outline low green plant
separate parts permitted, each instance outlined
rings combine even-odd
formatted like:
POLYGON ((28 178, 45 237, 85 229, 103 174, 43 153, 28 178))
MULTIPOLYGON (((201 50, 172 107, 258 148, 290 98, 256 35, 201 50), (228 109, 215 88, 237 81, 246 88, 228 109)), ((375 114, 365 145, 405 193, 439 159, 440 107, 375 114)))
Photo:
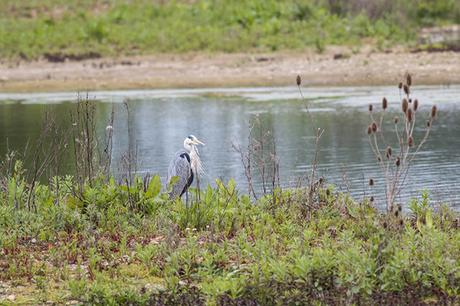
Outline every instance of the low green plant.
MULTIPOLYGON (((157 178, 147 181, 136 177, 130 188, 100 176, 84 186, 80 198, 73 193, 74 188, 61 188, 59 192, 50 192, 50 186, 44 184, 34 189, 37 211, 15 206, 5 195, 6 190, 0 190, 0 282, 11 287, 18 302, 40 303, 48 301, 63 303, 74 301, 85 304, 125 304, 148 305, 153 303, 214 305, 241 303, 271 304, 334 303, 401 303, 434 301, 440 303, 458 303, 460 296, 460 230, 458 226, 458 213, 445 207, 434 209, 426 193, 421 200, 410 202, 411 212, 405 215, 401 212, 397 217, 379 212, 369 202, 357 203, 349 195, 336 192, 332 187, 318 187, 314 205, 306 212, 304 190, 279 190, 255 200, 239 193, 233 181, 226 183, 217 180, 215 188, 209 187, 188 207, 180 200, 170 201, 157 178)), ((69 184, 79 184, 69 177, 51 180, 64 180, 69 184)), ((7 299, 0 290, 0 301, 7 299)))

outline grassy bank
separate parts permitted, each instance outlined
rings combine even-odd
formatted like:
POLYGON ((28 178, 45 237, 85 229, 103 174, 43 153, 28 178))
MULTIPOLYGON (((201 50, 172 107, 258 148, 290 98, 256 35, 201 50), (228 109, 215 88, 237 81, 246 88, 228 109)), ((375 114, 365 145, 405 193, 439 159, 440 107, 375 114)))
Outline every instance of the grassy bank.
POLYGON ((395 43, 414 43, 419 28, 426 26, 460 23, 460 6, 456 0, 431 1, 425 0, 364 2, 360 1, 280 1, 272 0, 230 1, 212 0, 190 1, 97 1, 93 0, 77 1, 48 0, 42 1, 22 1, 6 0, 0 2, 0 57, 6 59, 36 59, 42 57, 56 61, 118 55, 146 54, 164 52, 208 51, 238 52, 255 51, 271 51, 283 49, 297 49, 312 47, 321 52, 328 44, 350 45, 358 49, 361 42, 374 43, 382 49, 395 43))
POLYGON ((116 184, 114 180, 96 179, 80 188, 71 177, 55 179, 50 185, 38 185, 34 191, 33 204, 27 209, 27 196, 23 192, 20 175, 12 175, 0 192, 0 303, 75 303, 109 305, 130 303, 136 305, 263 305, 322 302, 327 303, 376 303, 380 304, 409 303, 458 303, 460 296, 460 231, 457 214, 444 207, 434 211, 427 198, 410 204, 411 211, 404 214, 398 210, 389 215, 380 213, 367 202, 360 203, 326 185, 316 190, 313 205, 307 206, 308 191, 304 190, 278 191, 255 202, 235 189, 233 182, 225 184, 218 182, 215 189, 209 188, 202 192, 200 200, 187 209, 181 201, 172 202, 162 193, 159 178, 155 176, 149 183, 138 179, 129 187, 116 184))

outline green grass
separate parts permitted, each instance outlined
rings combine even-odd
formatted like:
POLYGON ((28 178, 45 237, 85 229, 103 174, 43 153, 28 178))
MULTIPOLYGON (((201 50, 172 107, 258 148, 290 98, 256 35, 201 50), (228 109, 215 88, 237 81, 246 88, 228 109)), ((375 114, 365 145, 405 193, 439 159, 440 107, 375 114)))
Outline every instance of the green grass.
POLYGON ((321 52, 329 44, 349 45, 354 46, 371 42, 382 48, 395 43, 412 43, 417 39, 415 34, 421 26, 460 23, 460 4, 454 0, 431 1, 427 0, 391 1, 387 0, 360 6, 358 1, 307 1, 291 0, 287 1, 267 0, 232 1, 215 0, 183 1, 117 1, 65 1, 61 0, 27 1, 3 0, 0 4, 0 58, 13 59, 19 58, 36 59, 47 55, 61 58, 83 58, 87 57, 197 51, 227 52, 269 51, 312 47, 321 52))
POLYGON ((115 305, 119 304, 148 305, 240 305, 257 303, 261 305, 312 303, 406 303, 421 302, 458 303, 460 296, 460 240, 459 215, 445 207, 434 211, 426 194, 421 202, 413 201, 407 213, 382 214, 367 202, 359 203, 329 187, 323 187, 315 197, 314 207, 306 208, 307 191, 303 190, 280 190, 255 202, 239 192, 232 181, 225 185, 218 181, 216 188, 202 191, 201 200, 188 208, 180 201, 171 202, 161 190, 158 176, 145 187, 140 178, 130 187, 120 186, 113 180, 96 179, 78 192, 72 177, 55 179, 51 185, 39 185, 34 192, 35 204, 26 209, 27 196, 20 188, 21 177, 12 174, 0 192, 0 302, 8 303, 7 296, 14 295, 14 303, 40 304, 49 301, 59 304, 74 301, 84 304, 115 305))

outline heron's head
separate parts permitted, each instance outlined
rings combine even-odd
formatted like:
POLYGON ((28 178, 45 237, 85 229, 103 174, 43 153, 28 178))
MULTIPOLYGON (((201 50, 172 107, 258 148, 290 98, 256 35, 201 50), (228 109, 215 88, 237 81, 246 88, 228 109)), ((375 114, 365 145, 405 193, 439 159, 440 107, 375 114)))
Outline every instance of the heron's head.
POLYGON ((189 135, 184 141, 184 147, 186 150, 191 151, 192 147, 198 145, 205 145, 204 143, 199 140, 193 135, 189 135))

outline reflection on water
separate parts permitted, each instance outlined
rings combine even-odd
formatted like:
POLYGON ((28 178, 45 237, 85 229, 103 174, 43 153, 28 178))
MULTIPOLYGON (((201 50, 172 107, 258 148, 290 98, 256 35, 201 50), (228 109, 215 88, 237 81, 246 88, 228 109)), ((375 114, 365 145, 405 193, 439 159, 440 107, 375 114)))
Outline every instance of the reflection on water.
MULTIPOLYGON (((247 189, 239 155, 232 148, 232 142, 247 146, 250 119, 257 115, 264 129, 272 132, 275 137, 282 181, 285 186, 294 186, 299 178, 309 173, 310 165, 314 152, 314 126, 326 129, 320 143, 319 171, 329 183, 335 184, 339 190, 350 190, 359 200, 366 194, 379 193, 368 189, 367 182, 370 177, 374 178, 377 189, 383 187, 365 131, 368 123, 367 105, 372 102, 377 109, 382 97, 386 96, 390 103, 388 118, 392 118, 399 109, 399 94, 397 88, 389 87, 361 88, 307 88, 304 92, 308 100, 309 114, 304 101, 299 100, 297 88, 226 89, 176 90, 101 92, 90 93, 91 97, 101 101, 97 106, 98 131, 103 135, 111 109, 111 102, 115 103, 114 146, 113 171, 117 172, 121 164, 121 155, 128 150, 129 142, 127 124, 130 123, 134 135, 131 140, 137 149, 139 173, 159 173, 164 179, 170 158, 182 145, 183 139, 190 134, 195 134, 207 144, 200 150, 206 167, 206 180, 212 184, 215 178, 226 180, 234 178, 243 190, 247 189), (125 108, 119 103, 128 98, 131 111, 129 121, 125 108)), ((419 155, 411 169, 412 176, 407 180, 407 187, 400 197, 401 201, 418 196, 423 189, 430 190, 431 198, 437 202, 445 202, 456 208, 460 207, 460 86, 444 87, 415 87, 414 92, 421 103, 420 113, 427 113, 432 103, 436 103, 440 112, 431 137, 419 155)), ((60 93, 56 94, 0 94, 0 153, 2 157, 8 148, 22 151, 27 141, 36 139, 39 133, 42 117, 45 111, 53 113, 61 125, 71 124, 70 112, 74 107, 75 94, 60 93)), ((62 172, 71 173, 73 164, 69 153, 62 165, 62 172)), ((422 130, 414 140, 421 139, 422 130)), ((382 198, 378 196, 379 204, 383 205, 382 198)))

